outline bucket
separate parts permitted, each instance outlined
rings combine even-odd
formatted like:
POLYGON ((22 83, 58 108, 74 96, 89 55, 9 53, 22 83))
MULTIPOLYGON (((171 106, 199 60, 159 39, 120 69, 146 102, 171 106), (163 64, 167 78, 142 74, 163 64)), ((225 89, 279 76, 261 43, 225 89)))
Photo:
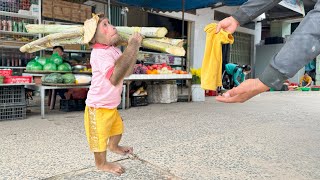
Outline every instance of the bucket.
POLYGON ((201 88, 201 85, 199 84, 194 84, 191 86, 192 92, 192 101, 196 102, 200 102, 205 101, 205 90, 201 88))

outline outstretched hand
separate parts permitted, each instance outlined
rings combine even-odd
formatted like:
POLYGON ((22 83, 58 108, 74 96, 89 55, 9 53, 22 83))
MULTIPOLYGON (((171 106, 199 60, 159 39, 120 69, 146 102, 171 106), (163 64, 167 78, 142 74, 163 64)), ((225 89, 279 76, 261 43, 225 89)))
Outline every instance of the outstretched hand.
POLYGON ((228 103, 242 103, 263 92, 267 91, 270 88, 265 85, 258 79, 248 79, 239 85, 239 86, 228 91, 221 96, 216 97, 216 100, 221 102, 228 103))
POLYGON ((222 29, 231 34, 233 34, 239 25, 239 22, 231 16, 229 17, 228 17, 224 19, 219 22, 216 28, 216 33, 220 32, 221 28, 222 29))

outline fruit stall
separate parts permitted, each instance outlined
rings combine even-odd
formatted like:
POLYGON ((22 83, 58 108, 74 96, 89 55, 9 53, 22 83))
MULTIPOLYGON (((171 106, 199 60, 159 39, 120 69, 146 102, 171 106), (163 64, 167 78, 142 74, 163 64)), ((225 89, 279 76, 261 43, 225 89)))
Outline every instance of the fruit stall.
POLYGON ((30 61, 29 61, 23 74, 25 76, 32 77, 35 84, 26 86, 31 89, 40 91, 40 99, 41 115, 43 119, 45 116, 45 94, 46 90, 51 90, 49 94, 49 103, 50 109, 53 109, 55 105, 57 90, 67 90, 66 93, 70 95, 67 99, 60 99, 60 110, 67 111, 80 110, 84 110, 85 104, 85 97, 87 91, 82 89, 86 89, 90 88, 91 77, 90 66, 83 66, 79 65, 71 66, 68 62, 64 61, 62 57, 57 54, 59 53, 54 53, 50 56, 43 57, 36 57, 30 61), (78 89, 82 90, 82 95, 77 96, 74 94, 79 94, 79 92, 75 93, 74 89, 78 89), (70 102, 76 102, 80 105, 73 105, 80 108, 71 107, 70 102), (62 105, 66 104, 66 106, 62 105))
MULTIPOLYGON (((70 37, 60 33, 74 27, 74 32, 86 32, 81 29, 84 28, 86 19, 90 19, 94 8, 88 5, 60 0, 53 1, 53 0, 42 1, 38 0, 22 0, 20 1, 6 1, 0 4, 0 50, 1 54, 0 58, 0 81, 1 87, 18 86, 22 92, 17 93, 26 101, 26 96, 39 94, 40 98, 41 116, 45 117, 45 99, 47 96, 49 100, 50 110, 54 108, 57 91, 67 89, 67 99, 71 99, 82 100, 75 109, 82 110, 77 107, 84 107, 85 96, 74 97, 78 94, 76 89, 86 89, 90 88, 91 76, 90 56, 91 50, 87 42, 79 42, 77 38, 73 40, 74 34, 70 37), (52 44, 59 45, 60 42, 64 48, 64 56, 61 56, 52 49, 52 44), (57 37, 61 39, 58 41, 51 41, 57 37), (66 41, 59 41, 62 39, 66 39, 66 41), (49 90, 48 94, 45 92, 49 90)), ((192 76, 187 71, 186 53, 184 47, 185 43, 185 39, 176 39, 165 37, 168 31, 165 27, 127 27, 115 24, 120 35, 123 47, 125 47, 129 37, 133 32, 138 31, 144 35, 142 43, 142 47, 137 58, 137 63, 134 68, 134 73, 130 76, 124 79, 122 98, 122 102, 118 107, 124 109, 127 107, 146 105, 150 102, 155 103, 166 103, 177 102, 178 87, 189 87, 184 89, 187 93, 187 100, 190 101, 191 83, 192 76), (137 82, 147 83, 148 87, 139 87, 133 92, 132 84, 137 82), (166 95, 162 100, 158 100, 162 93, 166 95)), ((72 107, 68 102, 62 106, 67 107, 67 111, 73 111, 72 107)), ((7 107, 16 106, 16 104, 9 102, 3 102, 7 107)), ((25 117, 26 108, 26 104, 18 104, 25 106, 20 117, 25 117)), ((60 101, 60 111, 61 107, 62 101, 60 101)), ((86 37, 86 34, 80 35, 86 37)), ((1 105, 0 108, 5 107, 1 105)))

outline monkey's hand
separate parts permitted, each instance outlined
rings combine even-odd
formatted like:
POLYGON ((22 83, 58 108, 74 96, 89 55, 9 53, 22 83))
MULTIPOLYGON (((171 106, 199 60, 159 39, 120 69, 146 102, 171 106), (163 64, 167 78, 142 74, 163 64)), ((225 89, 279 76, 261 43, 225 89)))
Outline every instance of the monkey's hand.
POLYGON ((141 34, 136 32, 134 33, 130 36, 130 37, 128 41, 128 47, 131 46, 132 46, 137 48, 137 51, 141 46, 142 40, 143 38, 141 34))
POLYGON ((124 52, 123 53, 117 61, 115 65, 115 68, 113 73, 110 78, 111 83, 115 86, 126 76, 128 76, 133 73, 133 68, 136 63, 137 55, 139 48, 141 47, 142 37, 139 33, 134 33, 129 39, 128 41, 128 45, 124 52))

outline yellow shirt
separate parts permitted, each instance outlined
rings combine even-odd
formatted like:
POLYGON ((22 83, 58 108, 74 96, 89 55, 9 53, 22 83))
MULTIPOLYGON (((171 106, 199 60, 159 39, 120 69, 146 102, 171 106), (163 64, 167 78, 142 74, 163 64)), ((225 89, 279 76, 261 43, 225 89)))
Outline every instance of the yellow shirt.
POLYGON ((312 78, 310 76, 304 77, 306 76, 302 76, 300 80, 300 85, 303 81, 306 82, 307 82, 307 84, 311 83, 312 82, 312 78))
POLYGON ((223 30, 216 34, 216 28, 217 24, 213 23, 212 23, 208 25, 207 25, 204 30, 207 33, 206 38, 206 44, 204 56, 202 64, 201 73, 201 86, 203 89, 210 90, 216 90, 218 86, 222 86, 222 44, 233 44, 234 40, 233 36, 229 33, 223 30))

